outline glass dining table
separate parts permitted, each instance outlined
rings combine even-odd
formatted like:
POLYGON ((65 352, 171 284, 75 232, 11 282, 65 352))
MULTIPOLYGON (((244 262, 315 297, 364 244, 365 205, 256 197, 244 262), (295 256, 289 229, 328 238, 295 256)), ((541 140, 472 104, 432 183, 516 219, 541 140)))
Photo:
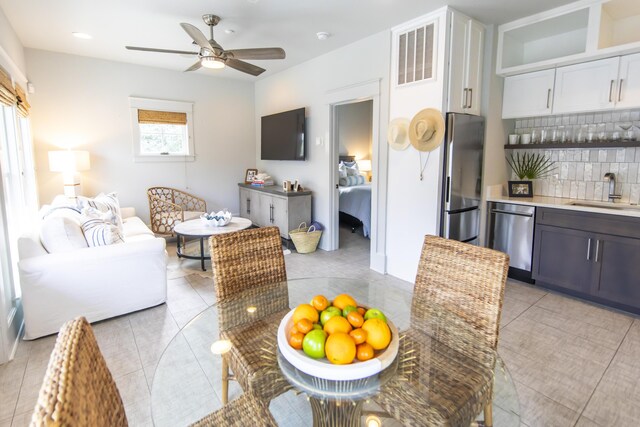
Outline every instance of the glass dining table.
MULTIPOLYGON (((493 426, 520 426, 520 409, 514 384, 505 365, 497 352, 478 343, 472 334, 461 333, 445 343, 435 340, 421 324, 419 307, 412 307, 412 291, 380 281, 340 278, 308 278, 261 286, 211 306, 199 314, 179 331, 163 352, 154 374, 151 395, 152 418, 155 426, 188 426, 222 407, 222 356, 234 342, 224 339, 226 327, 247 330, 268 318, 273 321, 273 307, 295 308, 320 293, 330 299, 344 292, 353 296, 359 305, 380 309, 395 325, 399 333, 399 351, 393 363, 381 372, 368 378, 346 381, 332 381, 314 377, 294 367, 277 348, 277 336, 264 336, 256 349, 266 363, 270 363, 283 381, 274 381, 271 375, 262 389, 273 387, 273 395, 269 400, 269 410, 279 426, 352 426, 431 425, 444 412, 456 421, 451 425, 482 424, 482 399, 491 394, 493 403, 493 426)), ((229 401, 244 393, 238 384, 232 380, 229 385, 229 401)))

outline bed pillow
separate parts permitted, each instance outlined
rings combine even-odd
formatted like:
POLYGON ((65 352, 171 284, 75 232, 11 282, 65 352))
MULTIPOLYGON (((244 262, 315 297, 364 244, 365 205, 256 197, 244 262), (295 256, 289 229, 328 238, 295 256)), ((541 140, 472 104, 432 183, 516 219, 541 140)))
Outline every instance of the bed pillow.
POLYGON ((365 183, 365 179, 363 175, 355 175, 353 176, 348 176, 345 178, 340 178, 339 183, 340 186, 350 186, 361 185, 365 183))
POLYGON ((346 178, 347 176, 347 172, 346 167, 342 161, 339 165, 339 178, 346 178))
POLYGON ((114 216, 109 212, 103 213, 93 208, 86 208, 82 210, 81 222, 81 226, 86 242, 89 247, 105 246, 115 244, 124 243, 123 235, 115 224, 109 220, 114 216))

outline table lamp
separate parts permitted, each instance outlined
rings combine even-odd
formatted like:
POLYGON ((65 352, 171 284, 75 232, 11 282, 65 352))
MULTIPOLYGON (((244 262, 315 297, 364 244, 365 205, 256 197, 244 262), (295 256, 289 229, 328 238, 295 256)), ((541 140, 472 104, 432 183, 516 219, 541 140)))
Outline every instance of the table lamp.
POLYGON ((358 167, 361 172, 365 172, 367 177, 369 181, 371 181, 371 177, 370 173, 372 169, 372 164, 371 160, 365 159, 367 160, 359 160, 357 161, 358 167))
POLYGON ((49 159, 49 168, 51 172, 63 172, 64 195, 71 198, 74 198, 81 194, 81 178, 79 172, 89 170, 90 168, 90 159, 88 151, 61 150, 59 151, 51 151, 48 153, 49 159))

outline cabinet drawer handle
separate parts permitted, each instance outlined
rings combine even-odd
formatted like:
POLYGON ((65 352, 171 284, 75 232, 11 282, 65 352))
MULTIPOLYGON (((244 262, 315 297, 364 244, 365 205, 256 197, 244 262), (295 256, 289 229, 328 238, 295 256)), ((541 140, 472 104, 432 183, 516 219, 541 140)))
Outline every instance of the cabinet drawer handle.
POLYGON ((469 88, 468 90, 469 96, 469 100, 468 107, 466 108, 471 108, 472 106, 473 99, 473 95, 472 88, 469 88))
POLYGON ((611 80, 610 85, 609 98, 609 102, 613 102, 612 97, 613 90, 614 86, 615 80, 611 80))
POLYGON ((550 108, 551 94, 551 89, 548 89, 547 99, 546 108, 548 109, 550 108))
POLYGON ((622 90, 624 79, 620 79, 619 83, 618 94, 618 102, 622 101, 621 100, 621 96, 622 90))
POLYGON ((250 214, 251 210, 251 206, 250 204, 251 200, 249 199, 247 199, 247 214, 250 214))
POLYGON ((463 93, 463 103, 462 108, 465 109, 467 108, 468 93, 468 89, 466 88, 464 88, 463 93))
POLYGON ((595 258, 595 262, 598 263, 599 255, 599 251, 600 241, 598 238, 596 241, 595 258))
POLYGON ((524 213, 512 211, 508 211, 496 209, 492 209, 491 213, 519 216, 532 218, 533 214, 528 213, 524 213))
POLYGON ((592 239, 590 237, 588 240, 587 255, 586 259, 589 261, 590 260, 591 244, 592 239))

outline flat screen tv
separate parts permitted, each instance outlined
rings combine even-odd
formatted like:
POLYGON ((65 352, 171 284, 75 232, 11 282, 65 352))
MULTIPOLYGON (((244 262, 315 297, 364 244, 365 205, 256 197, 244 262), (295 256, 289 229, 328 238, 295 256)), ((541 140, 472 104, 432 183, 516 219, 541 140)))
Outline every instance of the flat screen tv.
POLYGON ((261 117, 261 160, 305 160, 306 156, 305 117, 305 108, 298 109, 261 117))

